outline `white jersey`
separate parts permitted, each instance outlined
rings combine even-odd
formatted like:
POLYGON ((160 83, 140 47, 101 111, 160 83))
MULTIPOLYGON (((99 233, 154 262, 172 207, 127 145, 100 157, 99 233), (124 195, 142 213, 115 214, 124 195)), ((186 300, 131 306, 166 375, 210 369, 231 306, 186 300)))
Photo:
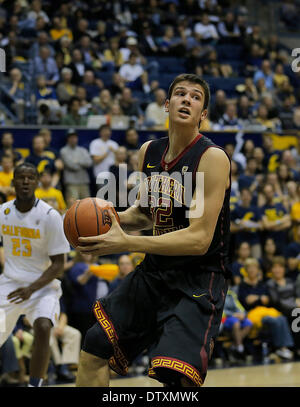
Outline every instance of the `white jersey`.
POLYGON ((50 256, 67 253, 70 251, 70 246, 64 234, 62 217, 56 210, 42 200, 37 199, 32 209, 26 213, 22 213, 17 210, 13 200, 3 204, 0 208, 0 233, 2 237, 5 258, 5 262, 3 274, 9 278, 19 282, 26 282, 31 283, 40 277, 51 264, 50 256))

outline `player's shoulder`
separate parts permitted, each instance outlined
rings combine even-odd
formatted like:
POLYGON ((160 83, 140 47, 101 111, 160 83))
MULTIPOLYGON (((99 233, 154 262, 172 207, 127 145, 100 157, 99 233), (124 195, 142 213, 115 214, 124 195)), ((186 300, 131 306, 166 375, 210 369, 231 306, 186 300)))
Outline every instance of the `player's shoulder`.
POLYGON ((202 159, 200 160, 200 164, 206 164, 207 163, 211 164, 212 160, 214 162, 216 166, 220 166, 218 165, 229 167, 230 161, 230 160, 228 156, 224 150, 219 146, 213 143, 204 151, 202 159))
POLYGON ((61 217, 61 216, 57 210, 55 209, 50 205, 44 201, 40 199, 38 199, 35 205, 37 210, 38 210, 41 214, 46 216, 45 220, 47 221, 50 218, 61 217))

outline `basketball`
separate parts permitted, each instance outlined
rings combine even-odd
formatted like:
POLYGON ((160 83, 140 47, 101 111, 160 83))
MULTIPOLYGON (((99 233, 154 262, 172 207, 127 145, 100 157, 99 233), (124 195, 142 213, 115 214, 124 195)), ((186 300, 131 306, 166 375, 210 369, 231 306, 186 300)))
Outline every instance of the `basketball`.
POLYGON ((119 217, 114 208, 110 206, 108 202, 102 199, 89 197, 84 199, 76 201, 67 211, 64 218, 64 231, 65 235, 72 247, 75 247, 79 245, 78 238, 83 237, 95 236, 103 234, 109 231, 112 223, 108 211, 109 207, 113 211, 119 223, 120 223, 119 217))

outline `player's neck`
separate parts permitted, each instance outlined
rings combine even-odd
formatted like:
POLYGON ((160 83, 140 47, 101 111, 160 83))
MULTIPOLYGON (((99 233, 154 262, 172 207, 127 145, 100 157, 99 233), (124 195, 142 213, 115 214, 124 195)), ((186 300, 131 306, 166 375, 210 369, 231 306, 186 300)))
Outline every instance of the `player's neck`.
POLYGON ((179 155, 199 134, 199 128, 192 128, 185 126, 170 126, 169 131, 169 147, 165 159, 167 162, 171 161, 179 155))
POLYGON ((25 200, 18 198, 16 198, 15 203, 16 209, 20 212, 24 213, 30 211, 34 205, 36 200, 35 196, 31 199, 25 200))

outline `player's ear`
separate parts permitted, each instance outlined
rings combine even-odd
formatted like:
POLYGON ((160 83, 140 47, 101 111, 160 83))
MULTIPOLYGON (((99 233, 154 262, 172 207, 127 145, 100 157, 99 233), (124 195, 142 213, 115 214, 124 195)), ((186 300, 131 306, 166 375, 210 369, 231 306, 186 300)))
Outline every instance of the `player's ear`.
POLYGON ((206 109, 204 109, 201 114, 201 116, 200 120, 202 121, 206 119, 208 115, 208 110, 206 109))
POLYGON ((169 99, 166 99, 165 104, 165 112, 169 112, 169 99))

